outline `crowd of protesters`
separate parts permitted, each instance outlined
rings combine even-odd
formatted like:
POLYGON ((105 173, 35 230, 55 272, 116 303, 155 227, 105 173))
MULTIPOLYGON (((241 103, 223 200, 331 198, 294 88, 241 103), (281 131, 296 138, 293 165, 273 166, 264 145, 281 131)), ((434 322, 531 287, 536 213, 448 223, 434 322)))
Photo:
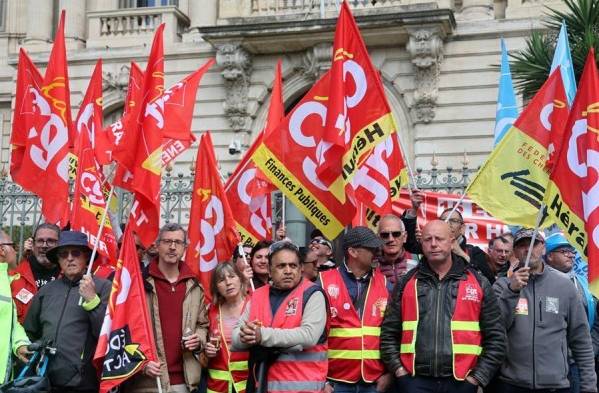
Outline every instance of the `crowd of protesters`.
MULTIPOLYGON (((252 247, 239 247, 229 261, 221 261, 213 271, 209 288, 203 288, 183 260, 187 245, 186 229, 177 224, 165 224, 150 250, 136 244, 142 268, 147 301, 158 357, 120 386, 120 392, 158 392, 157 378, 163 392, 249 393, 254 392, 362 392, 597 392, 596 366, 599 352, 599 323, 596 317, 597 302, 585 281, 573 273, 575 250, 559 232, 549 236, 524 228, 490 239, 487 252, 466 243, 464 220, 459 210, 445 210, 438 219, 420 226, 416 217, 423 195, 417 191, 412 194, 412 207, 401 216, 389 215, 379 218, 377 233, 363 226, 347 229, 338 245, 344 257, 336 262, 333 243, 316 230, 307 244, 300 247, 287 238, 283 227, 276 232, 276 241, 259 241, 252 247)), ((54 348, 46 372, 54 392, 97 392, 99 380, 92 362, 110 292, 110 274, 86 275, 92 252, 83 233, 61 230, 53 224, 40 224, 26 243, 24 259, 18 263, 14 244, 3 231, 0 237, 0 322, 4 332, 0 347, 0 378, 8 382, 31 355, 30 343, 41 342, 54 348)))

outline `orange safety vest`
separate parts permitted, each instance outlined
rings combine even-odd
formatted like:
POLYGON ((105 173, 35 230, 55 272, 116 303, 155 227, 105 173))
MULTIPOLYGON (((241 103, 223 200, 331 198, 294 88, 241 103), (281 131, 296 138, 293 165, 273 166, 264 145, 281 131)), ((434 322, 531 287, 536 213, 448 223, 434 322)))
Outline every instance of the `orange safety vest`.
MULTIPOLYGON (((325 386, 327 371, 327 348, 326 343, 316 345, 310 348, 306 348, 302 351, 298 351, 282 353, 269 368, 267 378, 267 389, 268 393, 286 392, 320 393, 325 386)), ((256 290, 252 295, 249 321, 259 321, 263 327, 268 327, 284 329, 300 328, 302 319, 304 292, 315 284, 303 278, 299 285, 285 298, 273 317, 269 297, 270 285, 266 285, 256 290)))
POLYGON ((248 365, 249 351, 230 351, 225 337, 221 318, 220 305, 213 306, 209 310, 208 314, 210 323, 209 332, 218 332, 220 336, 221 349, 217 352, 217 356, 209 360, 208 368, 207 393, 227 393, 234 392, 241 393, 245 392, 248 374, 248 365))
MULTIPOLYGON (((453 371, 455 380, 464 380, 470 371, 475 367, 478 357, 482 351, 482 336, 480 332, 479 320, 483 298, 483 290, 473 273, 468 271, 466 280, 460 280, 455 306, 450 325, 452 341, 453 371)), ((401 306, 402 312, 402 333, 400 351, 400 358, 403 366, 411 375, 415 375, 415 355, 419 314, 418 303, 417 280, 414 274, 407 282, 402 294, 401 306)))
POLYGON ((355 383, 361 380, 370 383, 376 381, 385 371, 384 366, 380 359, 380 327, 382 323, 389 295, 386 286, 386 278, 378 269, 374 270, 368 287, 361 320, 338 269, 333 269, 321 273, 320 278, 329 302, 331 313, 331 321, 329 335, 329 379, 350 383, 355 383))

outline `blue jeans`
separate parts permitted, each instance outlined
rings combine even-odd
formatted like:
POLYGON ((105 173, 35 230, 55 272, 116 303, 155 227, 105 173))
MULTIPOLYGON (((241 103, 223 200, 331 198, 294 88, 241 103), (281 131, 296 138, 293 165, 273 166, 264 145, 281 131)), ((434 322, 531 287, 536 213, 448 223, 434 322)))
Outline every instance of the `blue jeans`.
POLYGON ((396 393, 477 393, 477 386, 471 384, 465 381, 459 381, 449 377, 445 378, 424 377, 416 376, 406 375, 396 380, 396 393))
POLYGON ((339 382, 333 382, 332 384, 334 389, 334 393, 377 393, 376 387, 376 383, 365 383, 363 382, 354 384, 350 384, 339 382))
POLYGON ((569 368, 568 379, 570 383, 570 393, 580 393, 580 375, 578 366, 574 363, 570 363, 569 368))

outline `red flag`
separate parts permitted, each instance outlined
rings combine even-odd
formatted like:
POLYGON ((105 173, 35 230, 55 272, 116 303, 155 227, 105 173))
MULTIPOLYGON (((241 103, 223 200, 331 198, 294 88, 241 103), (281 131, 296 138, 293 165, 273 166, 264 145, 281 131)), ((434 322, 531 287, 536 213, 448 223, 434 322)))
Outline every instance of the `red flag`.
MULTIPOLYGON (((191 131, 191 125, 196 95, 199 83, 202 77, 205 73, 214 63, 214 59, 210 59, 199 69, 174 85, 170 89, 166 90, 161 98, 157 99, 155 103, 157 107, 162 108, 164 115, 161 163, 162 161, 162 168, 172 161, 184 151, 189 148, 196 138, 191 131)), ((132 183, 133 175, 120 166, 116 171, 115 184, 126 189, 132 190, 132 183)), ((119 123, 115 123, 113 129, 119 129, 123 128, 124 120, 119 123)))
POLYGON ((259 175, 261 171, 257 169, 251 158, 255 150, 262 143, 263 131, 254 142, 225 184, 225 191, 243 244, 252 246, 258 241, 272 238, 271 192, 275 189, 269 182, 262 179, 259 175))
MULTIPOLYGON (((226 196, 218 169, 210 133, 204 133, 200 140, 196 163, 196 168, 190 213, 189 232, 190 245, 187 251, 185 262, 198 277, 204 288, 210 288, 210 279, 212 272, 218 263, 229 260, 235 248, 239 241, 239 237, 228 201, 226 196)), ((207 297, 209 292, 205 292, 207 297)))
POLYGON ((227 198, 232 209, 241 238, 244 245, 253 245, 259 240, 272 239, 271 192, 276 189, 268 180, 266 176, 258 169, 252 160, 252 156, 257 148, 262 142, 265 134, 268 138, 273 138, 276 128, 284 117, 284 109, 282 95, 281 61, 277 61, 268 115, 265 126, 225 184, 227 198))
MULTIPOLYGON (((155 34, 144 77, 141 102, 138 108, 133 108, 131 113, 133 117, 125 134, 119 145, 115 148, 114 155, 119 165, 128 171, 132 176, 129 190, 134 192, 135 198, 131 211, 132 230, 137 233, 143 245, 149 247, 156 238, 159 228, 160 199, 162 142, 162 130, 164 126, 163 109, 155 102, 163 95, 164 69, 163 40, 164 24, 161 24, 155 34)), ((120 185, 118 181, 114 183, 120 185)))
POLYGON ((27 179, 28 173, 24 178, 21 174, 21 167, 25 154, 28 137, 28 132, 32 125, 36 115, 35 107, 33 100, 36 96, 30 91, 33 89, 39 93, 44 79, 23 48, 21 48, 19 54, 15 100, 15 106, 13 118, 11 138, 11 154, 10 171, 13 181, 22 185, 27 179))
MULTIPOLYGON (((281 60, 278 60, 275 70, 275 76, 272 89, 268 115, 263 131, 259 135, 250 150, 255 150, 261 142, 264 134, 266 138, 276 138, 276 132, 277 128, 284 119, 285 115, 283 101, 281 60), (261 139, 259 144, 258 139, 261 139)), ((250 186, 250 195, 261 195, 269 193, 277 189, 270 182, 261 170, 256 169, 256 176, 259 181, 253 182, 250 186)), ((251 154, 246 153, 246 157, 251 158, 251 154)), ((249 165, 255 166, 252 160, 249 165)), ((238 166, 241 167, 241 162, 238 166)))
POLYGON ((86 234, 91 248, 97 243, 98 253, 109 259, 112 264, 116 263, 117 255, 117 243, 109 215, 105 214, 105 223, 101 235, 97 238, 98 233, 104 211, 108 208, 105 193, 111 192, 108 184, 104 182, 104 178, 101 169, 94 156, 94 151, 89 140, 89 135, 84 131, 79 136, 77 144, 77 155, 78 161, 74 192, 72 213, 70 223, 72 229, 86 234))
POLYGON ((126 98, 122 116, 121 118, 106 128, 106 133, 109 134, 113 146, 113 150, 120 144, 126 130, 130 130, 133 126, 131 123, 132 114, 140 104, 143 80, 144 76, 143 72, 135 62, 132 62, 130 68, 129 79, 126 98))
POLYGON ((117 386, 141 370, 147 362, 157 360, 155 342, 147 305, 143 281, 131 226, 128 225, 123 236, 122 246, 113 281, 109 301, 93 361, 100 372, 100 393, 104 393, 117 386))
POLYGON ((105 165, 111 162, 112 142, 110 138, 111 133, 107 130, 102 128, 103 113, 102 102, 102 61, 100 58, 97 62, 88 86, 88 88, 82 103, 75 123, 78 137, 83 132, 87 133, 97 161, 101 165, 105 165))
POLYGON ((395 131, 395 125, 391 115, 391 110, 386 99, 378 73, 372 64, 359 30, 352 15, 348 3, 344 0, 336 27, 328 93, 326 100, 326 114, 321 146, 317 153, 318 165, 316 171, 319 178, 336 196, 342 203, 345 199, 344 187, 350 183, 354 175, 363 161, 363 157, 380 142, 384 141, 391 132, 395 131))
POLYGON ((215 63, 215 59, 211 58, 203 66, 164 92, 162 99, 157 104, 163 108, 164 116, 164 124, 163 137, 179 140, 188 140, 193 139, 193 135, 190 130, 199 82, 211 66, 215 63))
POLYGON ((599 77, 596 66, 594 49, 590 49, 579 84, 579 88, 566 125, 564 139, 553 169, 544 199, 549 215, 563 230, 565 235, 569 240, 588 261, 588 279, 591 290, 595 295, 599 294, 599 98, 599 77))
MULTIPOLYGON (((68 158, 71 124, 69 92, 64 39, 64 12, 63 10, 45 76, 39 91, 33 84, 29 85, 28 94, 24 94, 20 114, 15 118, 18 122, 26 119, 26 123, 18 123, 17 128, 27 126, 27 139, 16 179, 23 188, 38 195, 42 201, 42 214, 48 222, 66 224, 69 212, 68 177, 68 158)), ((15 138, 23 143, 22 134, 17 134, 15 138)), ((38 78, 32 70, 32 81, 38 78)), ((31 63, 23 56, 24 63, 31 63)), ((31 66, 23 65, 30 70, 31 66)))
POLYGON ((68 130, 69 143, 69 147, 73 147, 76 139, 76 132, 72 123, 70 99, 70 91, 68 73, 68 67, 64 32, 65 26, 65 10, 62 10, 53 45, 50 55, 48 65, 46 69, 42 91, 45 97, 47 97, 51 104, 53 112, 59 115, 68 130))

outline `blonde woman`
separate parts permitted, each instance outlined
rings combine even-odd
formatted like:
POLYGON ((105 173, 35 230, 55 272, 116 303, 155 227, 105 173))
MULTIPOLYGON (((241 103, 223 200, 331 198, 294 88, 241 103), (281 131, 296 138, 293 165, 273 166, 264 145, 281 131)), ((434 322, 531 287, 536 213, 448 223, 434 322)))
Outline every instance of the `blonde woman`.
POLYGON ((245 393, 248 371, 248 351, 234 352, 230 350, 233 330, 245 307, 247 290, 247 282, 244 276, 235 264, 227 262, 217 265, 211 280, 211 290, 213 302, 209 310, 209 340, 205 347, 205 354, 208 359, 208 393, 245 393))

